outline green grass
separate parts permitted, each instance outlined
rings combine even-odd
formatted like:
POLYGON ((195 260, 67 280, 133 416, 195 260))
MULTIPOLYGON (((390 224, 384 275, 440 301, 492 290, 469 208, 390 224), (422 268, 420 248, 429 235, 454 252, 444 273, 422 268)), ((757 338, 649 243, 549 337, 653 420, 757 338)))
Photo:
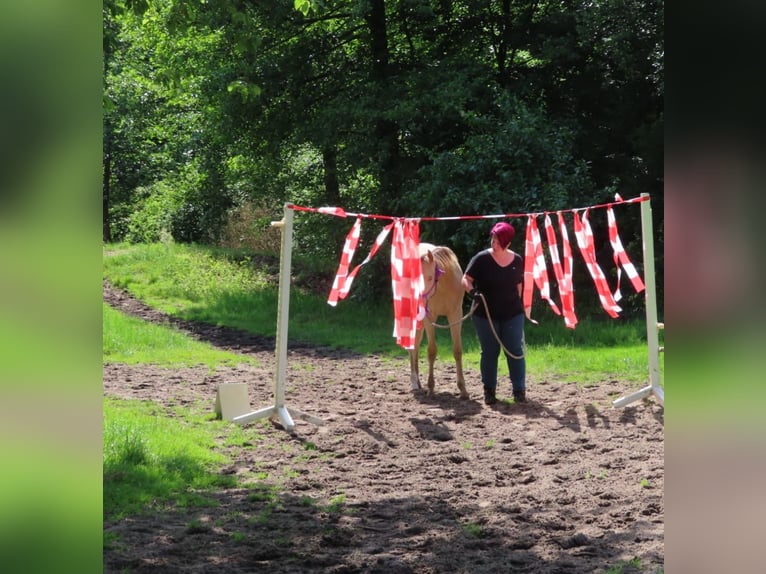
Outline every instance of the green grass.
MULTIPOLYGON (((278 298, 277 267, 260 264, 241 251, 189 245, 171 244, 136 245, 117 244, 104 247, 104 275, 113 285, 127 290, 150 306, 179 318, 235 327, 266 336, 276 336, 278 298)), ((349 348, 365 353, 395 353, 397 348, 391 336, 392 324, 391 302, 368 306, 348 299, 334 308, 327 304, 327 294, 321 296, 293 287, 290 294, 290 338, 338 348, 349 348)), ((293 257, 293 275, 302 264, 297 257, 293 257)))
POLYGON ((233 477, 219 474, 218 470, 228 460, 217 448, 221 436, 227 433, 231 425, 225 422, 213 420, 208 416, 195 415, 188 409, 175 408, 172 412, 149 402, 105 399, 103 409, 103 469, 104 477, 103 506, 104 516, 113 519, 143 512, 151 508, 157 510, 169 505, 186 506, 204 506, 213 504, 213 500, 204 495, 206 491, 232 485, 233 477))
POLYGON ((242 428, 223 421, 215 420, 210 413, 199 413, 184 407, 163 408, 148 401, 105 399, 103 411, 104 423, 103 442, 104 498, 104 516, 115 518, 141 512, 151 507, 170 505, 187 506, 205 506, 213 503, 204 492, 233 485, 235 478, 219 474, 219 469, 230 460, 223 453, 227 445, 247 443, 256 444, 259 439, 257 427, 242 428))
MULTIPOLYGON (((276 335, 278 288, 274 275, 278 273, 278 262, 268 266, 242 251, 165 243, 150 245, 110 245, 105 247, 104 277, 155 308, 180 318, 236 327, 267 336, 276 335)), ((647 382, 647 351, 644 321, 581 318, 575 330, 567 329, 560 317, 548 313, 538 315, 539 325, 528 323, 525 328, 527 345, 527 373, 532 382, 549 379, 566 380, 586 385, 615 379, 638 388, 647 382)), ((333 307, 326 303, 327 293, 318 294, 293 286, 290 295, 289 338, 402 360, 406 355, 392 338, 393 316, 390 300, 374 305, 361 303, 350 298, 333 307)), ((145 349, 140 362, 168 362, 169 358, 160 358, 164 344, 122 346, 122 334, 114 337, 104 318, 105 359, 113 361, 130 361, 139 348, 145 349)), ((464 363, 467 368, 479 370, 479 345, 472 326, 468 320, 463 330, 464 363)), ((436 329, 440 361, 452 361, 448 329, 436 329)), ((304 263, 294 255, 293 270, 295 276, 304 263)), ((500 361, 500 376, 508 375, 505 361, 500 361)), ((664 344, 664 332, 660 332, 660 344, 664 344)), ((662 354, 660 367, 664 372, 664 358, 662 354)), ((181 349, 170 354, 182 355, 181 349)))
MULTIPOLYGON (((630 560, 622 560, 617 565, 610 567, 603 571, 603 574, 624 574, 627 572, 638 572, 642 571, 642 564, 640 559, 636 557, 630 560)), ((654 574, 662 574, 663 570, 657 570, 654 574)))
POLYGON ((132 364, 146 363, 170 366, 189 366, 202 364, 212 368, 218 365, 233 365, 245 363, 255 363, 253 359, 240 355, 215 349, 211 345, 198 342, 176 328, 149 323, 138 318, 126 315, 112 308, 108 304, 103 304, 102 342, 104 363, 113 362, 132 364))
POLYGON ((485 536, 485 532, 482 526, 475 523, 469 522, 461 525, 463 532, 468 536, 472 538, 481 538, 485 536))

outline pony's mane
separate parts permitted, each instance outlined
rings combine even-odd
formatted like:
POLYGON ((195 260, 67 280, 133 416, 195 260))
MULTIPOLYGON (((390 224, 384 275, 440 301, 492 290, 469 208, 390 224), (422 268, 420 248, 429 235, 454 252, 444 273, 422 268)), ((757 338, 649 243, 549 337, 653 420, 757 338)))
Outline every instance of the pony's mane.
POLYGON ((443 246, 436 246, 432 251, 437 266, 445 271, 456 268, 458 270, 458 274, 463 274, 455 254, 450 249, 443 246))

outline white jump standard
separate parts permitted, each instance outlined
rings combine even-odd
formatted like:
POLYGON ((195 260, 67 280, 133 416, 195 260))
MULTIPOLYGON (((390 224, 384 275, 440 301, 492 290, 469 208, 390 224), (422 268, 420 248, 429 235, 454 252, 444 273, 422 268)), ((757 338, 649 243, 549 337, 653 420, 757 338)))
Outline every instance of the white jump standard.
MULTIPOLYGON (((664 390, 660 383, 661 377, 659 366, 659 354, 665 350, 659 346, 658 337, 658 331, 664 328, 664 323, 658 323, 657 317, 653 235, 652 222, 652 215, 650 201, 642 201, 641 206, 642 234, 643 244, 645 295, 647 339, 648 347, 649 385, 633 393, 613 401, 613 407, 623 407, 631 403, 642 399, 652 394, 656 396, 660 403, 664 408, 664 390)), ((643 197, 649 194, 642 194, 643 197)))
POLYGON ((285 377, 286 371, 289 309, 292 243, 294 211, 286 204, 284 208, 284 216, 281 221, 270 223, 274 227, 278 227, 282 229, 281 248, 281 256, 278 303, 278 319, 276 341, 276 370, 274 378, 274 405, 267 407, 233 418, 233 422, 241 425, 264 417, 278 418, 287 431, 294 431, 294 419, 300 419, 318 425, 324 425, 324 420, 285 405, 285 377))

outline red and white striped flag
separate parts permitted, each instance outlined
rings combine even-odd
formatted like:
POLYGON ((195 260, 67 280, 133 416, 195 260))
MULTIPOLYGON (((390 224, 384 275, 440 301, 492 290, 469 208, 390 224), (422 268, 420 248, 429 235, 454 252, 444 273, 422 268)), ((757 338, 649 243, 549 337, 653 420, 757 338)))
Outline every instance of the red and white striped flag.
POLYGON ((350 273, 346 274, 352 257, 358 243, 361 221, 361 216, 359 216, 347 237, 346 242, 339 267, 329 296, 328 303, 334 307, 339 299, 345 299, 349 292, 354 279, 357 273, 361 267, 370 261, 384 242, 393 226, 393 222, 382 229, 375 241, 367 257, 358 265, 350 273))
POLYGON ((534 224, 534 217, 529 215, 526 228, 525 244, 524 267, 523 294, 523 306, 527 319, 534 324, 539 323, 531 317, 531 310, 533 298, 534 286, 535 252, 535 246, 532 228, 534 224))
MULTIPOLYGON (((546 212, 544 222, 548 244, 549 252, 558 286, 559 294, 566 327, 574 328, 577 322, 574 312, 574 303, 571 276, 571 261, 569 266, 570 272, 568 276, 565 274, 559 256, 559 252, 555 232, 551 222, 550 216, 546 212)), ((561 212, 558 211, 559 221, 561 221, 561 212)), ((568 249, 568 240, 566 244, 568 249)), ((571 259, 571 251, 569 255, 571 259)))
POLYGON ((610 242, 614 253, 614 259, 617 270, 617 286, 614 295, 615 301, 619 301, 622 297, 620 286, 622 270, 620 264, 624 268, 637 294, 646 288, 637 271, 626 253, 619 237, 615 215, 611 206, 607 208, 607 213, 610 242))
POLYGON ((595 254, 595 246, 592 231, 588 219, 589 209, 586 209, 581 221, 578 213, 574 211, 574 230, 578 245, 587 267, 594 281, 602 306, 609 315, 614 318, 618 317, 621 310, 617 303, 612 296, 605 276, 597 262, 595 254))
POLYGON ((355 221, 345 240, 341 259, 328 300, 328 304, 332 306, 336 306, 339 299, 343 299, 349 291, 352 279, 348 274, 348 270, 359 241, 362 217, 358 217, 355 221))
POLYGON ((563 263, 563 273, 566 284, 566 291, 563 304, 564 308, 565 318, 567 313, 567 309, 571 309, 571 314, 570 319, 572 323, 572 329, 578 321, 575 315, 574 308, 573 265, 573 260, 570 242, 564 217, 562 212, 557 212, 560 231, 562 239, 563 263))
POLYGON ((540 291, 541 297, 549 303, 552 309, 557 315, 562 314, 550 295, 550 286, 540 232, 537 226, 536 218, 531 218, 532 233, 535 257, 533 272, 535 283, 540 291))

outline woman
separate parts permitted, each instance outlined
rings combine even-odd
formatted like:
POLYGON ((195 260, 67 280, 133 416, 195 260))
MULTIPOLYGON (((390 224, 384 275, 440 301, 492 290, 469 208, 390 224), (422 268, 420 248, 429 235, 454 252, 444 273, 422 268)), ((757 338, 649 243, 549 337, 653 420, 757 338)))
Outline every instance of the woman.
POLYGON ((462 279, 463 287, 477 303, 472 319, 481 345, 480 371, 484 390, 485 404, 490 405, 497 403, 496 395, 498 362, 501 349, 500 339, 505 350, 514 399, 516 403, 526 402, 525 388, 524 329, 525 318, 522 300, 522 291, 524 267, 522 257, 508 248, 515 234, 514 228, 505 221, 493 225, 490 234, 492 247, 479 252, 470 260, 462 279))

